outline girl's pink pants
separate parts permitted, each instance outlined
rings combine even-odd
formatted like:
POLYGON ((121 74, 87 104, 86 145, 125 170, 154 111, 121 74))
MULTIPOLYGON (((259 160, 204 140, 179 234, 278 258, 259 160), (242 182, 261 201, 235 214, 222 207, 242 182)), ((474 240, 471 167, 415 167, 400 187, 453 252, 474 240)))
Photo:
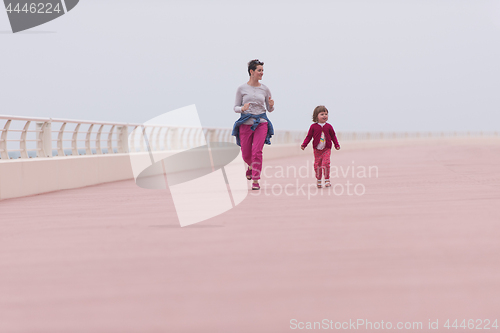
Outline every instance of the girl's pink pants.
POLYGON ((323 171, 325 175, 325 179, 329 179, 330 173, 330 161, 331 149, 325 148, 321 150, 314 148, 314 157, 315 159, 314 164, 314 168, 317 180, 321 180, 323 171))

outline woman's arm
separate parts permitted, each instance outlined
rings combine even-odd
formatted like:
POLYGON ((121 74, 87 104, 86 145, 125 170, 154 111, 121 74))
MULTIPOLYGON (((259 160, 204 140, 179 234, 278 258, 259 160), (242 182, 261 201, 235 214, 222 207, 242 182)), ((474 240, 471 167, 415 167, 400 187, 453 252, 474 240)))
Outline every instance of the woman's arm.
POLYGON ((266 87, 266 91, 267 93, 265 97, 265 102, 267 111, 270 112, 274 111, 274 100, 272 100, 270 89, 266 87), (270 101, 272 101, 272 105, 271 106, 270 101))
POLYGON ((238 88, 236 94, 236 96, 234 110, 237 113, 241 113, 244 111, 242 110, 243 104, 243 95, 241 89, 242 88, 238 88))

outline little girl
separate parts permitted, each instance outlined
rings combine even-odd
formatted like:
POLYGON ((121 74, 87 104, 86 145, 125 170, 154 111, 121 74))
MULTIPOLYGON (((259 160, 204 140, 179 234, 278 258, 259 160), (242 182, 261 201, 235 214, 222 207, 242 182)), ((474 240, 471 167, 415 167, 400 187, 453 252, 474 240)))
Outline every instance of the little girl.
POLYGON ((321 105, 316 107, 314 110, 312 119, 314 123, 311 125, 307 135, 301 147, 303 151, 308 144, 313 138, 314 157, 315 159, 314 164, 314 168, 317 180, 317 187, 322 188, 322 171, 325 170, 325 187, 330 187, 331 185, 329 177, 330 169, 330 157, 332 142, 333 140, 336 150, 341 149, 332 126, 327 123, 328 117, 328 111, 326 107, 321 105))

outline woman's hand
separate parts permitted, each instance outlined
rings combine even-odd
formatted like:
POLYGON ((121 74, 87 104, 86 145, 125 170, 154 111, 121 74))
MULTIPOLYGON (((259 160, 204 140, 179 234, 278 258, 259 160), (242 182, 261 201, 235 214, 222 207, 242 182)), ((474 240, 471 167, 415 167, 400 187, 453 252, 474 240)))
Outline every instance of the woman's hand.
POLYGON ((241 109, 242 112, 247 111, 249 109, 250 103, 248 103, 244 104, 244 105, 241 109))
POLYGON ((306 148, 303 146, 301 146, 301 149, 304 150, 306 148))
POLYGON ((269 98, 269 104, 270 108, 273 108, 274 104, 274 100, 270 97, 269 98))

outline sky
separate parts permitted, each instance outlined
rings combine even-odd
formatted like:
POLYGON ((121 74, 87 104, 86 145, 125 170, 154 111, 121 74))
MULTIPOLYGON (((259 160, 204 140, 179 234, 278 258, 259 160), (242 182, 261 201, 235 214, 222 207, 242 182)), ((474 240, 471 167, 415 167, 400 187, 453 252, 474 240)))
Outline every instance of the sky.
POLYGON ((73 10, 60 18, 24 32, 12 34, 6 12, 0 10, 0 115, 10 115, 141 123, 169 111, 195 103, 203 126, 229 128, 239 116, 233 112, 236 88, 248 80, 247 61, 257 58, 265 63, 263 83, 269 87, 275 101, 275 111, 269 116, 277 130, 307 130, 311 122, 312 111, 318 105, 325 105, 330 111, 330 122, 337 131, 500 131, 500 0, 424 0, 268 1, 130 0, 82 0, 73 10))

